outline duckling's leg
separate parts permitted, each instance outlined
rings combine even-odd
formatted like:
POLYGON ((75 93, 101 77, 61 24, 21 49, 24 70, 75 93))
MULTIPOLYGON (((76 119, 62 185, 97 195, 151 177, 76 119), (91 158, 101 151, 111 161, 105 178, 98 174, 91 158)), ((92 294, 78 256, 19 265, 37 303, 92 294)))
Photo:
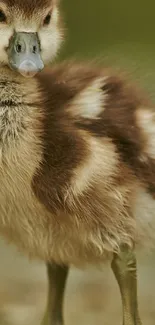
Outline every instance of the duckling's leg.
POLYGON ((63 314, 63 299, 68 272, 68 267, 66 266, 59 266, 53 263, 54 264, 47 264, 48 282, 48 296, 47 309, 43 320, 42 325, 64 325, 63 314))
POLYGON ((112 263, 112 269, 114 273, 118 283, 120 289, 123 307, 123 325, 140 325, 142 324, 140 319, 138 310, 137 291, 137 274, 136 259, 133 251, 126 247, 123 247, 119 255, 114 254, 113 260, 112 263))

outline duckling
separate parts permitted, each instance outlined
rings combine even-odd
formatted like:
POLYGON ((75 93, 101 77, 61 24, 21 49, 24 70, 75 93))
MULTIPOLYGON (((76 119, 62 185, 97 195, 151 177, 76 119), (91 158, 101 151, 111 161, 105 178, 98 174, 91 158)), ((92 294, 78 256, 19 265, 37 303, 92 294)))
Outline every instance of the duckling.
POLYGON ((0 166, 0 234, 9 242, 13 243, 24 253, 33 258, 38 258, 47 264, 49 287, 47 310, 43 321, 43 325, 64 325, 63 312, 63 300, 68 272, 71 265, 81 268, 86 265, 99 265, 109 260, 119 286, 122 299, 124 325, 141 325, 138 308, 136 252, 138 248, 154 247, 155 176, 155 112, 151 103, 123 78, 107 69, 87 63, 65 62, 46 69, 42 68, 53 60, 63 40, 63 32, 57 0, 2 0, 0 4, 0 166))

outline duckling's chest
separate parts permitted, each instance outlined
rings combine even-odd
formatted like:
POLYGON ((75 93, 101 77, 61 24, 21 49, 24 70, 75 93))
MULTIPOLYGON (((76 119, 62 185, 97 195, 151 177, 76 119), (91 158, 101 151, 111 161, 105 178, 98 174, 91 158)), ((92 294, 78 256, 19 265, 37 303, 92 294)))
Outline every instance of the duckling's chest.
POLYGON ((35 256, 35 250, 34 246, 37 245, 34 238, 37 236, 41 238, 42 234, 41 233, 46 226, 46 212, 44 206, 42 206, 34 195, 31 184, 36 169, 39 163, 39 157, 35 153, 35 147, 32 148, 23 141, 20 146, 16 146, 12 141, 7 148, 4 144, 0 149, 0 224, 0 233, 10 241, 14 242, 22 249, 26 249, 31 255, 31 249, 35 256))

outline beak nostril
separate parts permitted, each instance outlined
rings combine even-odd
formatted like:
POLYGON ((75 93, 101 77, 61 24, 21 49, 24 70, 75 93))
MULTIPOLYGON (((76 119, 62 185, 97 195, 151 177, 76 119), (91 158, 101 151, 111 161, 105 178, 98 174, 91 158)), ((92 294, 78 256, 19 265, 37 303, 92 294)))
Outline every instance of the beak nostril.
POLYGON ((17 43, 16 48, 17 53, 21 53, 22 51, 22 47, 19 43, 18 45, 17 43))
POLYGON ((33 46, 33 52, 35 55, 37 48, 36 46, 33 46))

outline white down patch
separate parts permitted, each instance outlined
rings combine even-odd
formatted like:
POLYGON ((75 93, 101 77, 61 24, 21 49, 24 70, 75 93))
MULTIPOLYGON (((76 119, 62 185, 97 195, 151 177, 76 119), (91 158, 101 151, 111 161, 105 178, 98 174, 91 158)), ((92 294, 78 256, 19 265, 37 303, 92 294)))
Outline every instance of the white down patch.
POLYGON ((74 170, 74 175, 72 179, 71 187, 74 194, 77 196, 83 193, 91 184, 93 182, 103 181, 105 185, 109 181, 109 177, 114 174, 117 169, 118 159, 115 149, 114 145, 107 139, 102 142, 94 137, 86 138, 87 145, 89 149, 89 153, 85 160, 81 164, 79 167, 74 170))
POLYGON ((69 110, 71 110, 73 115, 75 116, 79 116, 85 118, 93 119, 98 118, 98 116, 104 109, 104 105, 106 100, 107 94, 101 89, 104 85, 106 81, 106 80, 105 76, 101 78, 95 79, 91 84, 77 95, 71 103, 69 110))
POLYGON ((151 110, 146 108, 142 108, 138 110, 137 115, 137 119, 138 125, 141 129, 146 139, 145 154, 149 155, 151 158, 155 159, 155 112, 154 112, 151 110))

